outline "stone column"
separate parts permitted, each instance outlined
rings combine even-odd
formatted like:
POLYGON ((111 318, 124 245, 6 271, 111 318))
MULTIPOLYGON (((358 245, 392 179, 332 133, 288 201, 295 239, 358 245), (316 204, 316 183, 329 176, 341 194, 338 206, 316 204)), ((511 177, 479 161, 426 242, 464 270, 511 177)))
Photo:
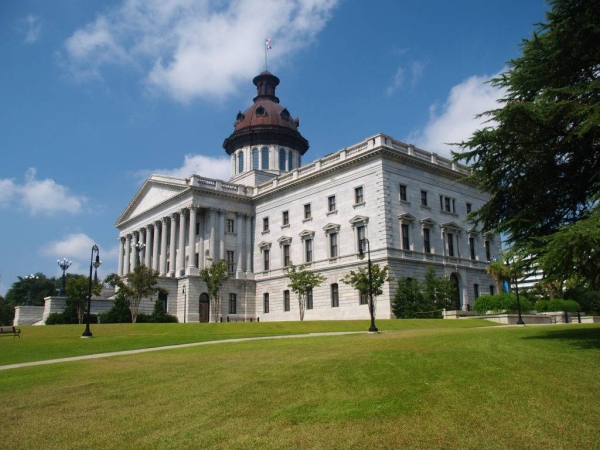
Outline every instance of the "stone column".
POLYGON ((219 254, 218 259, 226 259, 225 248, 225 221, 226 211, 221 209, 219 212, 219 254))
POLYGON ((175 277, 176 261, 176 243, 175 245, 176 237, 177 213, 172 213, 170 216, 170 239, 169 252, 170 256, 169 261, 169 277, 175 277))
POLYGON ((197 273, 195 260, 196 250, 196 232, 197 210, 197 206, 192 204, 189 210, 189 230, 188 241, 189 239, 188 248, 188 267, 185 273, 196 275, 197 273))
POLYGON ((176 276, 185 275, 185 214, 186 210, 182 209, 179 213, 179 239, 177 257, 176 276))
POLYGON ((152 225, 147 225, 145 228, 145 239, 146 247, 144 250, 144 263, 146 267, 151 268, 150 266, 151 254, 151 243, 152 225))
POLYGON ((134 231, 133 234, 132 262, 131 266, 132 268, 132 272, 137 266, 138 254, 137 245, 140 241, 139 242, 140 236, 140 232, 138 231, 134 231))
POLYGON ((164 216, 161 220, 161 240, 160 261, 159 276, 166 276, 167 274, 166 268, 167 258, 167 237, 168 227, 167 222, 168 218, 164 216))
POLYGON ((159 250, 159 232, 160 234, 159 225, 160 221, 155 221, 153 224, 153 234, 152 257, 152 269, 158 271, 159 271, 158 248, 159 250))
POLYGON ((216 251, 215 253, 216 247, 216 219, 217 209, 213 208, 210 208, 210 215, 209 220, 210 226, 209 249, 209 258, 215 262, 216 256, 216 251))
POLYGON ((246 273, 252 272, 252 259, 253 255, 252 248, 252 228, 253 216, 249 215, 250 216, 246 216, 246 265, 245 269, 246 273))
POLYGON ((118 239, 119 245, 118 258, 118 270, 117 274, 120 276, 124 275, 123 274, 123 254, 124 248, 123 239, 120 235, 118 239))
POLYGON ((125 253, 124 266, 123 275, 127 275, 130 271, 131 255, 130 257, 131 251, 131 234, 127 234, 126 237, 125 249, 125 253))
POLYGON ((244 227, 244 214, 237 212, 236 217, 235 229, 233 230, 237 233, 236 240, 236 277, 240 279, 243 272, 243 242, 242 238, 244 227))
POLYGON ((204 269, 204 251, 205 253, 204 244, 204 236, 206 217, 206 211, 204 211, 204 215, 199 222, 200 231, 199 236, 198 248, 199 258, 198 265, 198 269, 204 269))

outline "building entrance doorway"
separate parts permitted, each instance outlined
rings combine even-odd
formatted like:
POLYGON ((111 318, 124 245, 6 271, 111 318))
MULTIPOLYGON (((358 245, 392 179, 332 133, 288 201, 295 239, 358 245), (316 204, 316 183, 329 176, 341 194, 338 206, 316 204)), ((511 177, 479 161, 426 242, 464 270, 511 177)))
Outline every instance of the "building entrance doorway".
POLYGON ((208 295, 205 293, 201 293, 199 300, 199 319, 200 323, 208 323, 209 321, 210 303, 208 295))
POLYGON ((453 303, 456 310, 460 310, 461 308, 460 295, 460 290, 459 281, 458 277, 456 273, 452 273, 450 276, 450 280, 453 284, 455 288, 453 294, 453 303))

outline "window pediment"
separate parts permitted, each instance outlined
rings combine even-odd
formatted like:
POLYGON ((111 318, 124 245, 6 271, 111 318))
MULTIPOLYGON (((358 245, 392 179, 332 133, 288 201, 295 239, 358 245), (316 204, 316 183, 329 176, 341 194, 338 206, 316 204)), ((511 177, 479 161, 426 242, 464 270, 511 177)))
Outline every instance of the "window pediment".
POLYGON ((369 217, 358 215, 357 215, 350 219, 349 223, 353 226, 361 225, 365 225, 368 223, 369 219, 369 217))
POLYGON ((454 222, 446 222, 441 225, 441 228, 444 229, 452 230, 457 231, 462 231, 462 227, 461 227, 457 224, 454 222))
POLYGON ((263 250, 268 249, 271 247, 271 242, 262 241, 262 242, 258 244, 259 249, 263 250))
POLYGON ((278 239, 279 244, 282 245, 290 244, 292 240, 292 237, 284 236, 283 236, 278 239))
POLYGON ((419 220, 421 221, 419 222, 424 226, 434 227, 436 224, 436 222, 432 219, 428 217, 424 219, 419 220))
POLYGON ((406 214, 401 214, 397 216, 399 220, 406 222, 412 222, 416 221, 416 218, 412 215, 408 213, 404 213, 406 214))
POLYGON ((313 231, 307 230, 303 230, 299 235, 301 239, 306 239, 311 238, 314 236, 315 232, 313 231))
POLYGON ((339 224, 329 223, 322 229, 324 230, 326 234, 329 233, 334 232, 338 232, 340 228, 340 226, 339 224))

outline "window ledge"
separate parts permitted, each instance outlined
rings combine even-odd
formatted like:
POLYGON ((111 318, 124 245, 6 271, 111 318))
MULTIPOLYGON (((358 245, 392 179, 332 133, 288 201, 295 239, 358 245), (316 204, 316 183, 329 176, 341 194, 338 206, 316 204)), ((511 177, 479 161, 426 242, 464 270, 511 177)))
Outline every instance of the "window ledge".
POLYGON ((353 208, 357 208, 358 207, 363 206, 367 203, 363 201, 363 202, 353 204, 353 208))
POLYGON ((431 210, 431 207, 426 205, 421 205, 421 208, 429 210, 431 210))
POLYGON ((411 202, 406 200, 401 200, 400 198, 399 202, 402 204, 406 204, 404 205, 410 206, 411 204, 411 202))
POLYGON ((311 217, 307 218, 306 218, 301 221, 304 223, 309 222, 313 220, 313 218, 311 217))
POLYGON ((330 263, 336 263, 338 261, 339 257, 332 257, 328 259, 330 263))
POLYGON ((263 230, 261 234, 263 235, 271 233, 270 232, 270 230, 263 230))
POLYGON ((290 224, 286 224, 284 225, 283 226, 282 224, 281 229, 285 228, 289 228, 290 226, 290 224))
POLYGON ((226 231, 225 234, 228 235, 234 235, 234 236, 238 234, 234 232, 232 232, 226 231))
POLYGON ((440 212, 446 215, 455 216, 453 217, 457 217, 460 216, 456 213, 455 213, 448 211, 444 210, 440 210, 440 212))
POLYGON ((337 210, 329 211, 326 213, 327 216, 337 214, 338 210, 336 209, 337 210))

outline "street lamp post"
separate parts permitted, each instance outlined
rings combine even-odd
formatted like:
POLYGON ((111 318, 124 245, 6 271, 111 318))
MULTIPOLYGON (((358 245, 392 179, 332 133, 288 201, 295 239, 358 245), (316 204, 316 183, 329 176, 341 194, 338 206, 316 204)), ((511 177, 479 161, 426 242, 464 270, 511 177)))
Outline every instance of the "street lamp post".
MULTIPOLYGON (((522 316, 518 286, 518 282, 516 272, 517 271, 513 270, 514 277, 515 278, 511 277, 514 281, 516 294, 517 301, 518 315, 518 319, 517 324, 520 325, 524 325, 524 320, 523 322, 522 316)), ((509 277, 511 274, 510 266, 508 260, 506 260, 506 265, 508 269, 509 273, 509 277)))
POLYGON ((62 269, 63 273, 62 277, 61 288, 59 294, 60 297, 64 297, 66 294, 66 271, 72 264, 73 263, 65 258, 62 259, 64 260, 57 260, 58 265, 62 269))
POLYGON ((32 306, 32 291, 34 282, 38 279, 38 277, 32 274, 27 276, 24 279, 28 280, 29 284, 28 298, 27 305, 28 306, 32 306))
POLYGON ((364 259, 364 247, 366 242, 367 247, 368 265, 369 292, 369 309, 371 321, 370 327, 368 331, 373 333, 378 332, 378 328, 375 326, 374 315, 373 291, 372 284, 372 265, 370 255, 370 244, 368 238, 364 238, 360 241, 359 252, 359 257, 361 260, 364 259))
POLYGON ((134 247, 136 250, 136 258, 137 264, 139 267, 140 263, 140 255, 141 251, 143 251, 146 246, 144 243, 138 242, 134 245, 134 247))
POLYGON ((91 338, 92 334, 90 330, 91 301, 92 291, 92 269, 95 268, 96 270, 96 280, 97 278, 97 269, 101 264, 99 257, 99 249, 97 245, 92 246, 90 266, 89 279, 88 302, 86 324, 86 328, 84 332, 81 337, 84 338, 91 338), (96 254, 95 261, 94 258, 94 254, 96 254))

